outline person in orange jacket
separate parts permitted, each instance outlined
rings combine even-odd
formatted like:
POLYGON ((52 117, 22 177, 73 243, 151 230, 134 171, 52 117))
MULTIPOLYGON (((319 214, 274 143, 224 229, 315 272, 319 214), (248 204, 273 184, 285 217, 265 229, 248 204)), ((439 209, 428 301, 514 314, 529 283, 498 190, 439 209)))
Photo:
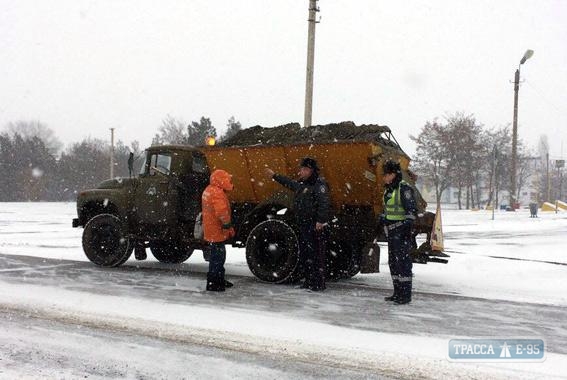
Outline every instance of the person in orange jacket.
POLYGON ((207 276, 207 283, 206 290, 211 291, 224 291, 225 288, 233 286, 231 282, 225 280, 224 276, 225 272, 224 265, 226 258, 226 249, 224 244, 236 234, 231 222, 231 210, 229 200, 226 193, 233 190, 232 177, 226 170, 217 169, 210 175, 210 183, 204 191, 202 195, 202 216, 204 239, 210 244, 211 252, 209 262, 209 270, 207 276))

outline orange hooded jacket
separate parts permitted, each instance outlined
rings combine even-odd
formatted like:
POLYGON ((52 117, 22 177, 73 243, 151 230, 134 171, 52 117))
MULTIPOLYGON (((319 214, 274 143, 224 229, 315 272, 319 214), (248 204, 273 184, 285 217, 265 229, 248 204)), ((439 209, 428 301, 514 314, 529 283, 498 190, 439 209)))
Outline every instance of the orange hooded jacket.
POLYGON ((227 172, 223 170, 217 169, 210 175, 210 183, 202 194, 202 216, 204 235, 205 240, 211 242, 223 242, 234 236, 234 230, 231 223, 231 211, 229 201, 225 191, 231 191, 234 187, 231 180, 231 175, 227 172))

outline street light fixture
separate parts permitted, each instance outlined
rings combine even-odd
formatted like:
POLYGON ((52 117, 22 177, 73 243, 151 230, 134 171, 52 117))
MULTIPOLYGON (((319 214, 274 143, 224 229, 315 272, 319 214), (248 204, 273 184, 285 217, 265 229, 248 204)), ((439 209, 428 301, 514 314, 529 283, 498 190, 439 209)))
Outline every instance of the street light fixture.
POLYGON ((520 68, 527 60, 533 56, 534 51, 528 49, 525 53, 520 62, 518 68, 515 73, 514 88, 514 102, 513 125, 512 148, 512 156, 510 184, 510 206, 512 210, 515 210, 516 174, 517 148, 517 125, 518 103, 519 82, 520 78, 520 68))
POLYGON ((525 61, 533 56, 534 52, 535 51, 531 50, 528 49, 525 53, 523 57, 520 62, 520 65, 525 63, 525 61))

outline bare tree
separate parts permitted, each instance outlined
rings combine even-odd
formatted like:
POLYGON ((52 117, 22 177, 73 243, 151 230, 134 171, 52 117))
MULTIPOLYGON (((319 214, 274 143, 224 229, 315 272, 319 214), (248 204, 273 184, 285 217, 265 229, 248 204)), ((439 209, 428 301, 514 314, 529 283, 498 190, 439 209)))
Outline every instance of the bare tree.
POLYGON ((522 140, 518 140, 518 162, 517 187, 516 185, 517 192, 515 196, 515 200, 519 200, 521 192, 524 187, 529 186, 529 179, 535 180, 531 182, 539 183, 539 178, 534 178, 535 174, 537 177, 537 162, 539 157, 536 156, 533 151, 526 147, 522 140))
POLYGON ((434 184, 438 203, 442 194, 450 185, 458 187, 458 196, 459 208, 462 208, 461 197, 463 189, 466 194, 466 207, 478 205, 480 200, 482 176, 482 170, 485 160, 487 149, 483 141, 483 134, 482 125, 478 123, 473 115, 466 115, 460 111, 445 117, 447 124, 442 124, 437 121, 427 122, 417 137, 410 138, 417 143, 416 157, 414 161, 415 170, 426 180, 434 184))
POLYGON ((175 118, 168 114, 165 119, 163 119, 157 133, 152 141, 152 145, 169 144, 181 144, 185 143, 187 139, 187 135, 185 127, 186 123, 183 121, 175 118))
POLYGON ((21 120, 7 123, 5 129, 10 136, 13 136, 18 133, 25 141, 36 137, 43 141, 49 152, 53 155, 57 155, 63 147, 63 145, 59 139, 55 135, 54 131, 45 124, 39 121, 27 121, 21 120))
POLYGON ((458 196, 459 210, 462 206, 461 201, 462 188, 466 193, 466 208, 469 208, 469 200, 474 205, 474 189, 480 187, 476 185, 480 179, 480 173, 485 153, 485 147, 482 141, 482 125, 478 124, 473 114, 467 115, 461 112, 457 112, 447 117, 446 138, 449 155, 449 159, 452 163, 453 172, 451 177, 458 189, 458 196))
POLYGON ((443 192, 450 186, 452 179, 451 174, 453 169, 452 166, 453 162, 450 159, 450 152, 447 145, 447 127, 435 121, 431 122, 427 121, 417 137, 409 136, 417 145, 415 158, 412 164, 413 170, 421 176, 426 181, 434 184, 437 202, 439 205, 443 192))

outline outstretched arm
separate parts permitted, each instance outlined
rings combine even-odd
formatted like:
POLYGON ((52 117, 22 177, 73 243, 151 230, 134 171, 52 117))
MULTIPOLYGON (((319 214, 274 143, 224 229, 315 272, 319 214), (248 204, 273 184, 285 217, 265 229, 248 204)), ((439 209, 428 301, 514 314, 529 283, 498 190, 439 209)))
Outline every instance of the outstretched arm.
POLYGON ((293 191, 296 191, 300 186, 298 182, 287 177, 282 175, 276 174, 270 168, 266 168, 265 171, 267 177, 276 181, 277 182, 293 191))

